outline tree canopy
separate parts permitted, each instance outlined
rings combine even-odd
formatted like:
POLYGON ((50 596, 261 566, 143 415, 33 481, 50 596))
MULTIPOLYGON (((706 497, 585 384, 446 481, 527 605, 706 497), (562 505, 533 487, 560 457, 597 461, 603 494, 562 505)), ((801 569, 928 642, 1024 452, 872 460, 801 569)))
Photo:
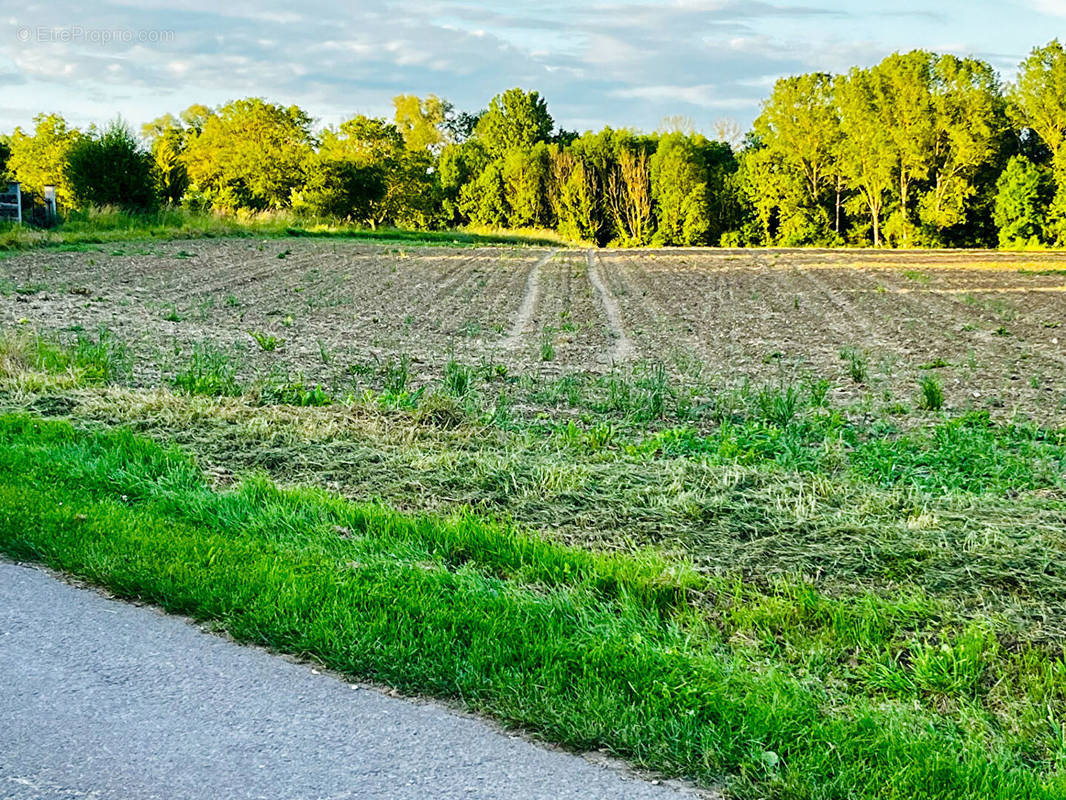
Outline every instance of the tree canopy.
POLYGON ((238 99, 213 108, 198 103, 143 125, 143 145, 122 125, 82 133, 56 114, 36 116, 32 133, 18 128, 0 142, 0 166, 33 193, 53 183, 63 205, 117 204, 136 209, 160 202, 231 212, 293 211, 372 225, 554 228, 566 237, 603 245, 834 245, 910 246, 1066 245, 1066 51, 1057 40, 1036 49, 1021 63, 1015 84, 1006 86, 986 61, 918 50, 892 54, 877 64, 838 75, 816 72, 778 79, 746 137, 733 125, 721 124, 708 139, 688 117, 668 116, 655 134, 609 127, 580 134, 557 129, 545 98, 537 91, 513 87, 492 97, 483 111, 461 111, 439 96, 397 95, 391 119, 358 115, 318 130, 305 110, 256 98, 238 99))

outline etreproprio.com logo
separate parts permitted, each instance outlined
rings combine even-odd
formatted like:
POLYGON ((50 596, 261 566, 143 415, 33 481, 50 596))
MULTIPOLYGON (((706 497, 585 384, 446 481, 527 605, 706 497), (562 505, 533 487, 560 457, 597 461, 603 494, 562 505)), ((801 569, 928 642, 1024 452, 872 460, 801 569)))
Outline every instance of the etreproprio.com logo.
POLYGON ((39 27, 19 26, 16 33, 17 39, 22 42, 49 43, 123 44, 146 43, 165 43, 174 41, 175 33, 171 30, 115 28, 88 28, 80 26, 56 27, 37 26, 39 27))

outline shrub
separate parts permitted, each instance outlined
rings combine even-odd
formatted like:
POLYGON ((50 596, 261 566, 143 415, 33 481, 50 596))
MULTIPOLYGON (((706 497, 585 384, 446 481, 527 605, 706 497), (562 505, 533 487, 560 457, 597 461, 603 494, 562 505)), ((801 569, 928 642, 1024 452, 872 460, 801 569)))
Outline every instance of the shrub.
POLYGON ((115 120, 99 135, 80 138, 71 148, 67 166, 67 177, 75 203, 81 206, 114 206, 129 210, 148 210, 156 204, 156 189, 151 155, 143 150, 130 128, 122 120, 115 120))

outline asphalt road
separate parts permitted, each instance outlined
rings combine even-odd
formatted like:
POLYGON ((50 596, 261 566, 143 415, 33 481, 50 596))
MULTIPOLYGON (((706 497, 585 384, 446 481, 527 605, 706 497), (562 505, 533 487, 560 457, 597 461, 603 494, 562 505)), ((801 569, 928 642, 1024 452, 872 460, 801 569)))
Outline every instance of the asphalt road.
POLYGON ((133 606, 63 582, 38 569, 0 562, 0 797, 22 800, 193 800, 389 798, 548 799, 632 798, 646 800, 696 796, 681 788, 639 780, 574 755, 550 750, 435 704, 392 697, 372 688, 358 687, 255 648, 240 646, 152 608, 133 606))

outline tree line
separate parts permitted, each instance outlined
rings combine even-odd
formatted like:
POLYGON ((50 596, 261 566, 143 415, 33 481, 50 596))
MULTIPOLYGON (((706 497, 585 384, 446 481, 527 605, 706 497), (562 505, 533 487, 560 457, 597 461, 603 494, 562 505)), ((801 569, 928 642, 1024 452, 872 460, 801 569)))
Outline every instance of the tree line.
POLYGON ((893 54, 871 68, 854 68, 845 74, 813 73, 779 79, 743 141, 730 143, 707 137, 676 120, 654 134, 611 128, 579 134, 557 128, 541 94, 516 88, 501 92, 479 113, 461 112, 439 97, 396 96, 393 119, 358 116, 318 130, 307 112, 256 98, 235 100, 213 109, 199 104, 143 125, 140 138, 121 120, 80 132, 55 113, 35 117, 33 129, 0 137, 0 170, 33 193, 52 183, 65 207, 112 205, 140 211, 163 203, 236 214, 281 210, 375 226, 434 228, 465 226, 554 229, 565 237, 607 245, 773 245, 1010 246, 1066 244, 1066 52, 1057 40, 1031 51, 1008 86, 985 61, 920 51, 893 54))

